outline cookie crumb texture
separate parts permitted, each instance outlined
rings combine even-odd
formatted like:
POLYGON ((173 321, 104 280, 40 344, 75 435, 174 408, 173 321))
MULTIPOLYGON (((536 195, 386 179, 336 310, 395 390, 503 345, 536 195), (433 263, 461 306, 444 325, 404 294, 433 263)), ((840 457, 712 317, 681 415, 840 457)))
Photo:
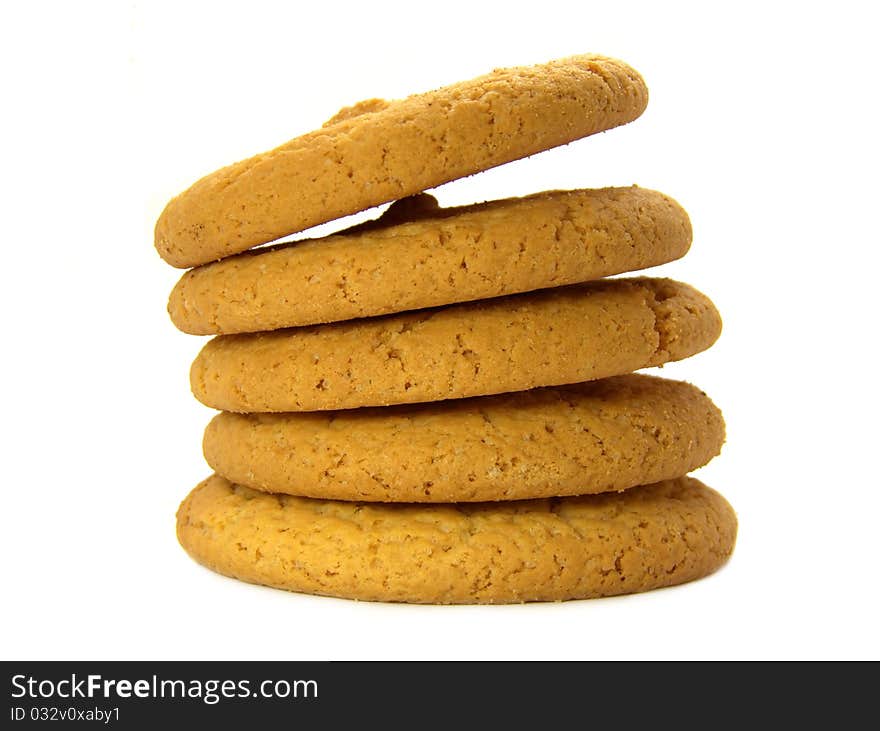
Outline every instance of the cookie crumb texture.
POLYGON ((623 62, 595 55, 578 55, 537 66, 500 69, 478 78, 394 102, 371 100, 343 110, 323 128, 297 138, 269 152, 241 161, 205 177, 167 204, 155 227, 155 245, 162 258, 176 267, 188 267, 213 261, 289 234, 387 202, 632 121, 647 107, 647 89, 641 77, 623 62))
POLYGON ((602 281, 434 309, 313 327, 252 334, 219 336, 207 343, 193 363, 190 374, 193 393, 202 403, 220 410, 238 412, 314 411, 425 402, 515 391, 594 380, 686 358, 709 347, 721 333, 721 319, 711 300, 687 285, 665 279, 635 278, 602 281))
POLYGON ((215 472, 237 484, 263 491, 328 499, 391 502, 446 502, 512 500, 616 491, 683 475, 707 463, 720 451, 725 437, 722 414, 706 395, 690 384, 642 375, 629 375, 583 384, 422 405, 297 414, 218 414, 209 425, 204 436, 204 457, 215 472))
POLYGON ((184 274, 170 295, 168 310, 174 324, 184 332, 201 335, 255 332, 375 316, 584 282, 659 265, 685 256, 693 234, 687 214, 673 199, 654 191, 634 187, 593 190, 556 191, 444 210, 427 193, 395 202, 379 219, 329 237, 252 251, 199 267, 184 274))
POLYGON ((176 517, 179 541, 194 559, 212 570, 241 580, 294 591, 365 600, 439 604, 514 603, 600 597, 637 592, 684 583, 708 575, 725 563, 734 548, 737 524, 735 514, 723 497, 693 478, 679 478, 614 494, 502 503, 445 505, 365 504, 266 494, 238 486, 216 475, 197 486, 183 502, 176 517))

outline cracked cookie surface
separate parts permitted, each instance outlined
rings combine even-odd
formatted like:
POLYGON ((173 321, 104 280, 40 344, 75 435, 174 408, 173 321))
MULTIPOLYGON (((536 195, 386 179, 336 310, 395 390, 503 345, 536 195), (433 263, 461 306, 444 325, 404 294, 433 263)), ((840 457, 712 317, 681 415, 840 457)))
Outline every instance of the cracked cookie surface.
POLYGON ((719 453, 725 437, 721 412, 702 391, 690 384, 643 375, 625 375, 582 384, 421 405, 296 414, 219 414, 205 430, 204 453, 210 468, 232 482, 258 490, 327 499, 397 502, 445 502, 511 500, 616 491, 683 475, 703 465, 719 453))
POLYGON ((217 336, 205 345, 189 371, 193 393, 202 403, 220 410, 238 412, 316 411, 435 401, 524 390, 594 380, 686 358, 709 347, 721 333, 721 319, 711 300, 690 286, 667 279, 613 279, 426 310, 318 326, 250 334, 217 336))
POLYGON ((202 335, 253 332, 339 321, 425 308, 583 282, 659 265, 684 256, 693 236, 687 214, 672 198, 651 190, 630 187, 550 192, 458 208, 440 209, 432 196, 423 194, 395 202, 379 219, 331 236, 248 252, 191 270, 182 276, 169 297, 168 310, 174 324, 185 332, 202 335))
POLYGON ((684 583, 708 575, 725 563, 734 548, 737 525, 734 511, 722 496, 693 478, 683 477, 612 494, 499 503, 423 505, 356 503, 267 494, 241 487, 215 475, 198 485, 182 503, 177 514, 177 535, 184 549, 198 562, 219 573, 253 583, 301 592, 365 600, 423 603, 509 603, 564 600, 626 594, 684 583))
POLYGON ((204 177, 168 203, 155 226, 155 246, 166 262, 182 268, 214 261, 276 239, 393 200, 632 121, 639 116, 647 105, 647 88, 638 73, 621 61, 594 55, 578 55, 537 66, 499 69, 481 77, 396 101, 369 100, 343 110, 320 129, 296 138, 273 150, 236 163, 204 177))

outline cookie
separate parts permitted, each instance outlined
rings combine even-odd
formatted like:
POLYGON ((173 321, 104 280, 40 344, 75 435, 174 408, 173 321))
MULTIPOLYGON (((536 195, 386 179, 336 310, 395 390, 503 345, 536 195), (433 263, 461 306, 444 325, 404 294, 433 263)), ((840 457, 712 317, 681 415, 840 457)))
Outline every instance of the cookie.
POLYGON ((168 310, 175 325, 185 332, 198 335, 253 332, 339 321, 481 299, 592 280, 663 264, 686 254, 692 234, 688 216, 676 202, 661 193, 632 187, 552 192, 458 208, 440 209, 432 197, 424 194, 395 203, 379 220, 342 234, 241 254, 184 273, 170 296, 168 310))
POLYGON ((387 202, 632 121, 641 114, 647 103, 647 90, 641 77, 625 63, 592 54, 565 58, 538 66, 501 69, 476 79, 397 101, 372 100, 341 111, 321 129, 296 138, 273 150, 229 166, 203 178, 167 205, 155 227, 155 245, 161 256, 173 266, 188 267, 213 261, 289 234, 387 202))
POLYGON ((578 599, 631 593, 684 583, 710 574, 726 562, 734 547, 737 523, 733 510, 721 495, 694 479, 683 477, 612 494, 496 503, 424 505, 341 502, 262 493, 238 486, 216 475, 199 484, 183 502, 176 517, 179 542, 196 561, 222 574, 250 582, 294 591, 365 600, 439 604, 508 603, 578 599))
POLYGON ((205 458, 214 471, 232 482, 258 490, 327 499, 399 502, 446 502, 512 500, 616 491, 679 476, 702 466, 719 453, 724 440, 724 422, 720 411, 702 391, 686 383, 641 375, 628 375, 581 384, 420 405, 299 414, 218 414, 207 427, 204 439, 205 458))
POLYGON ((514 391, 593 380, 685 358, 709 347, 720 335, 721 319, 711 300, 687 285, 664 279, 636 278, 602 281, 382 317, 263 333, 218 336, 208 342, 194 361, 190 374, 193 393, 203 403, 218 410, 241 412, 313 411, 434 401, 514 391))

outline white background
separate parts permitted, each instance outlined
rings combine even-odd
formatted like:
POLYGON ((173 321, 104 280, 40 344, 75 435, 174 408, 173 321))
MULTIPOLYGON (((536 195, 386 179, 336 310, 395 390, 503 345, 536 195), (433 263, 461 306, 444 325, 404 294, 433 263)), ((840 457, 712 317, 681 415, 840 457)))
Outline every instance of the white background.
POLYGON ((878 465, 877 330, 878 54, 869 3, 504 2, 500 3, 259 3, 6 3, 0 19, 0 53, 3 71, 2 152, 3 473, 2 530, 5 598, 0 606, 0 651, 5 659, 686 658, 878 658, 878 465), (203 340, 176 332, 165 314, 166 297, 178 275, 152 249, 152 227, 166 200, 205 173, 309 131, 344 105, 372 96, 399 97, 477 75, 497 66, 527 64, 587 51, 622 57, 642 72, 652 92, 648 112, 631 125, 437 189, 441 204, 458 204, 555 188, 637 184, 671 193, 690 211, 696 234, 690 255, 660 272, 693 283, 713 298, 725 317, 725 332, 713 350, 663 371, 701 385, 726 412, 729 444, 699 476, 727 496, 740 514, 739 544, 730 565, 708 581, 622 599, 504 607, 422 607, 359 603, 265 590, 216 576, 193 563, 175 542, 174 515, 179 500, 209 472, 200 455, 201 433, 211 414, 188 393, 188 368, 203 340))

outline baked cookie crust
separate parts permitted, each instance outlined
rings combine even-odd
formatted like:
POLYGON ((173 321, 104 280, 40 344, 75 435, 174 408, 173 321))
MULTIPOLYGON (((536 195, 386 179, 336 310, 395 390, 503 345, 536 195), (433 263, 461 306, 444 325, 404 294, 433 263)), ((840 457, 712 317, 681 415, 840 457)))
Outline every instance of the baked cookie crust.
POLYGON ((687 213, 673 199, 654 191, 632 187, 550 192, 458 208, 440 209, 433 197, 423 194, 395 202, 380 219, 333 236, 247 252, 185 272, 171 293, 167 307, 173 323, 184 332, 201 335, 245 333, 325 323, 426 308, 584 282, 659 265, 685 256, 693 236, 687 213))
POLYGON ((701 390, 687 383, 643 375, 628 375, 580 384, 421 405, 296 414, 217 414, 204 434, 204 454, 211 469, 232 482, 261 491, 340 500, 392 502, 463 502, 524 499, 616 491, 679 476, 702 466, 719 453, 726 435, 721 412, 701 390))
POLYGON ((364 600, 440 604, 482 604, 579 599, 639 592, 684 583, 710 574, 726 562, 734 547, 737 525, 734 511, 721 495, 694 479, 683 477, 612 494, 525 501, 448 505, 365 504, 266 494, 238 486, 216 475, 199 484, 183 502, 176 517, 179 542, 195 560, 216 572, 250 582, 293 591, 364 600))
POLYGON ((218 336, 207 343, 193 363, 190 374, 193 393, 200 402, 219 410, 239 412, 317 411, 435 401, 524 390, 599 379, 686 358, 711 346, 720 334, 721 318, 710 299, 689 286, 669 279, 633 278, 608 280, 414 312, 311 327, 251 334, 218 336))
POLYGON ((397 101, 370 100, 343 110, 320 129, 296 138, 271 151, 238 162, 206 176, 169 202, 155 226, 155 246, 164 260, 181 268, 207 263, 302 230, 490 168, 629 122, 640 116, 647 103, 647 89, 641 77, 622 61, 594 55, 579 55, 536 66, 499 69, 475 79, 397 101))

